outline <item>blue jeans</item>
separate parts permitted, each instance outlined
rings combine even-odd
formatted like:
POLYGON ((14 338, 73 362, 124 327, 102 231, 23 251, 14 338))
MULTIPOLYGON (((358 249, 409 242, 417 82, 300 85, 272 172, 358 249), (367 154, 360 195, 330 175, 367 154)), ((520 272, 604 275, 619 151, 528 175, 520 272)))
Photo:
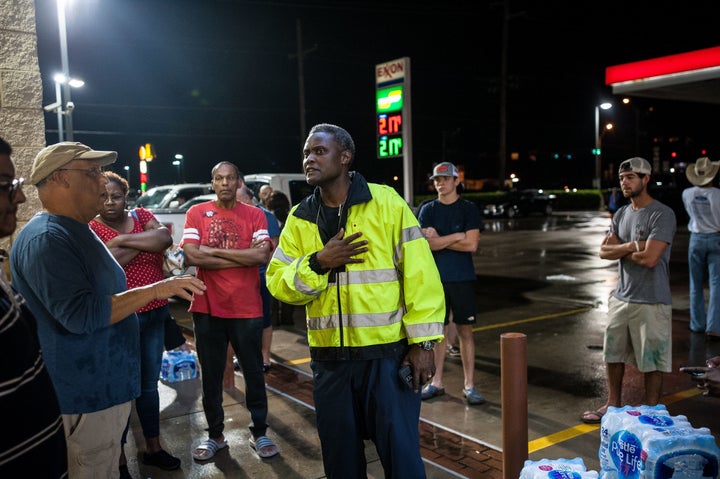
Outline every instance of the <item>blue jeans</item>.
POLYGON ((720 234, 707 234, 691 233, 688 251, 690 307, 690 330, 697 332, 705 332, 720 335, 720 234), (704 293, 704 279, 706 270, 708 275, 709 295, 708 307, 706 312, 704 293))
POLYGON ((201 370, 203 395, 202 402, 208 426, 209 438, 218 438, 224 430, 224 411, 222 406, 223 394, 223 376, 226 365, 228 342, 232 344, 235 354, 242 369, 246 388, 246 406, 251 416, 250 431, 255 438, 266 434, 268 409, 261 350, 263 317, 234 319, 214 317, 204 313, 192 313, 194 324, 196 347, 201 370))
MULTIPOLYGON (((164 336, 164 323, 167 317, 170 316, 169 305, 137 314, 139 320, 140 338, 141 384, 141 394, 135 401, 135 406, 145 438, 154 438, 159 437, 159 422, 160 418, 159 403, 158 382, 162 360, 164 336)), ((126 444, 127 426, 123 434, 122 443, 126 444)))

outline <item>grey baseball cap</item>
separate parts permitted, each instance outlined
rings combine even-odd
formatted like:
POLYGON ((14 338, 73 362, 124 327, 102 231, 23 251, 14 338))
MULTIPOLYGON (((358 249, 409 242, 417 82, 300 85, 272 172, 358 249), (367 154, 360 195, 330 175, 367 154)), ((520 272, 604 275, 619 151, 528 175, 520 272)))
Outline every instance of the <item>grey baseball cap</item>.
POLYGON ((646 159, 639 157, 633 157, 622 162, 619 166, 618 172, 620 173, 633 171, 632 172, 644 174, 651 174, 652 168, 650 164, 646 159))

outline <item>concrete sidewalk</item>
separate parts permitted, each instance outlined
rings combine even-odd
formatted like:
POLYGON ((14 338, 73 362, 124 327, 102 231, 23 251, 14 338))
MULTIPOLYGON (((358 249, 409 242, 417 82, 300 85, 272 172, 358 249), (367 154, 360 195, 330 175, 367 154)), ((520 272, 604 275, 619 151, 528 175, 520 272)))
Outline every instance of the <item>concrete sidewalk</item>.
MULTIPOLYGON (((205 423, 201 400, 200 378, 174 383, 159 382, 161 401, 161 441, 165 449, 182 460, 182 468, 176 471, 166 471, 143 465, 141 459, 145 444, 139 422, 134 412, 131 418, 131 432, 126 449, 129 469, 134 478, 245 478, 324 478, 319 440, 316 432, 312 393, 312 379, 303 358, 298 365, 292 366, 293 359, 307 357, 307 347, 304 335, 293 329, 275 329, 273 353, 274 359, 288 358, 285 365, 276 361, 266 375, 269 410, 269 435, 279 446, 282 452, 274 458, 260 459, 249 444, 249 414, 245 407, 244 382, 240 372, 235 372, 235 388, 225 390, 223 403, 226 415, 224 432, 229 447, 218 452, 214 459, 201 463, 193 460, 191 454, 192 447, 206 438, 205 423)), ((501 478, 502 454, 490 446, 459 435, 437 424, 422 420, 420 425, 422 454, 425 460, 428 479, 469 477, 474 478, 501 478)), ((366 453, 368 460, 368 478, 381 479, 384 475, 372 443, 368 442, 366 453)), ((187 329, 188 344, 193 345, 193 337, 187 329)))

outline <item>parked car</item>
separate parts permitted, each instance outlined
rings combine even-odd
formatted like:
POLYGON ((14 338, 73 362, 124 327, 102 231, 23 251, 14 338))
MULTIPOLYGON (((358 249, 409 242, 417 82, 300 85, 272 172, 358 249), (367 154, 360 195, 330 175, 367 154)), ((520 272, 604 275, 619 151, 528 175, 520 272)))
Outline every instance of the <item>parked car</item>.
POLYGON ((217 200, 217 195, 214 193, 210 194, 200 195, 190 199, 178 207, 178 212, 180 212, 184 215, 190 207, 196 204, 202 203, 204 202, 217 200))
POLYGON ((534 213, 538 213, 547 216, 552 214, 554 202, 556 196, 552 194, 545 194, 542 189, 527 189, 523 190, 514 190, 509 192, 495 203, 486 204, 483 209, 483 213, 486 218, 494 218, 501 217, 510 218, 520 215, 528 215, 534 213))
POLYGON ((150 189, 135 201, 135 206, 142 207, 152 210, 160 208, 177 208, 185 202, 190 199, 200 195, 214 193, 210 183, 188 183, 182 184, 157 186, 150 189))

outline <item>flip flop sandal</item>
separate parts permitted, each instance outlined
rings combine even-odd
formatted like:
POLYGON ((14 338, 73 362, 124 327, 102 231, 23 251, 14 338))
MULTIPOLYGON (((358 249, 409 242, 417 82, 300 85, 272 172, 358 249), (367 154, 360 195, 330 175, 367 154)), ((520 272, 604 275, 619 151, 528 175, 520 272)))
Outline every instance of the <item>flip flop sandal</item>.
POLYGON ((583 423, 588 424, 600 424, 603 416, 606 413, 598 410, 594 411, 586 411, 582 414, 580 418, 583 423))
POLYGON ((279 453, 279 449, 275 443, 271 439, 266 436, 262 436, 255 438, 251 437, 249 442, 251 446, 257 453, 259 457, 264 458, 269 458, 274 456, 279 453), (268 447, 274 447, 276 448, 275 452, 269 453, 264 452, 264 449, 268 447))
POLYGON ((212 439, 207 439, 195 448, 192 453, 193 458, 198 461, 206 461, 213 458, 218 451, 228 446, 226 441, 216 441, 212 439))

